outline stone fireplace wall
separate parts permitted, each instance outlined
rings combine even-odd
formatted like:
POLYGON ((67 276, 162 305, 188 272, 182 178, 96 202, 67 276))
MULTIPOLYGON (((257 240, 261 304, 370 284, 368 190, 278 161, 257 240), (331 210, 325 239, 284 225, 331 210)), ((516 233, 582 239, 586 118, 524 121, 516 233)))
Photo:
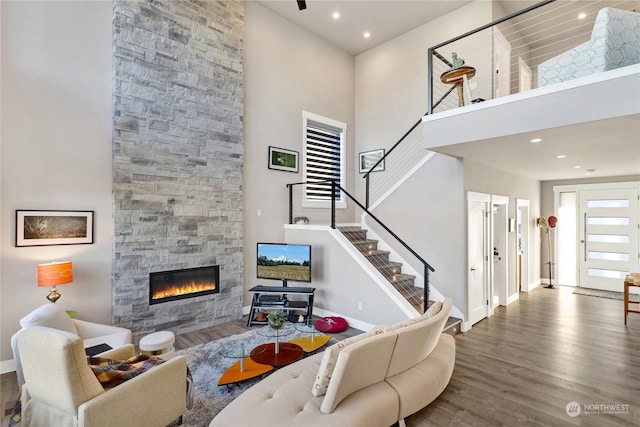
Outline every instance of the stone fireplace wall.
POLYGON ((158 330, 171 330, 177 333, 193 330, 241 317, 243 246, 243 190, 242 179, 243 157, 243 44, 244 6, 241 0, 124 1, 115 0, 113 17, 113 203, 114 227, 112 314, 114 324, 132 329, 137 340, 146 333, 158 330), (148 302, 149 272, 219 264, 221 293, 150 306, 148 302))

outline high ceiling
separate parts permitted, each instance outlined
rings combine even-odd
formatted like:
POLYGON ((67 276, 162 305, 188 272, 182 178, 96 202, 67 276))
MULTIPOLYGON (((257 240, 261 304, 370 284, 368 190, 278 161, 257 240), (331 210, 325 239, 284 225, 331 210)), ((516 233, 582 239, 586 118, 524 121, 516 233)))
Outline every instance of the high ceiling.
MULTIPOLYGON (((579 126, 568 126, 544 131, 543 135, 523 135, 484 140, 480 143, 459 144, 449 150, 450 154, 457 155, 493 167, 505 170, 505 165, 515 166, 508 171, 540 180, 583 178, 587 176, 587 169, 596 169, 589 175, 597 177, 640 174, 640 115, 634 115, 613 120, 607 120, 579 126), (529 137, 543 137, 547 144, 552 140, 557 153, 575 153, 574 158, 567 162, 567 167, 561 167, 559 162, 548 162, 538 158, 540 150, 524 145, 522 150, 504 149, 508 145, 513 148, 513 138, 525 139, 529 137), (572 168, 579 165, 579 169, 572 168)), ((296 0, 256 0, 273 11, 349 53, 357 55, 462 6, 472 1, 434 0, 342 0, 306 0, 307 10, 299 11, 296 0), (335 11, 341 15, 337 20, 332 17, 335 11), (369 39, 362 36, 366 32, 370 33, 369 39)), ((585 8, 591 20, 600 8, 606 6, 638 10, 640 1, 613 1, 559 0, 555 5, 564 10, 575 7, 585 8)), ((538 2, 534 0, 499 0, 500 6, 506 14, 512 13, 538 2)), ((640 106, 640 93, 629 93, 629 96, 636 98, 640 106)), ((592 22, 582 22, 583 26, 591 28, 592 22)), ((598 108, 594 105, 583 108, 598 108)))

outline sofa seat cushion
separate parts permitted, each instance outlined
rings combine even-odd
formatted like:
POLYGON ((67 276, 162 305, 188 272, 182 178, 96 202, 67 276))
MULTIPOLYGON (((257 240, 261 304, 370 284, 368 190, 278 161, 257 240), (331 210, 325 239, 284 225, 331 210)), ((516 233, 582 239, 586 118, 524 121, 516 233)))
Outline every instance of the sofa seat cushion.
POLYGON ((397 394, 390 385, 383 382, 355 393, 344 399, 338 408, 331 414, 324 414, 319 410, 323 398, 311 396, 310 390, 323 355, 319 353, 282 368, 251 387, 222 410, 210 423, 210 427, 246 426, 275 427, 351 426, 356 427, 391 425, 395 422, 399 407, 397 394))
POLYGON ((436 347, 426 359, 409 369, 385 380, 395 389, 400 398, 399 418, 404 418, 424 408, 439 396, 447 387, 453 372, 455 361, 455 340, 451 335, 441 334, 436 347))

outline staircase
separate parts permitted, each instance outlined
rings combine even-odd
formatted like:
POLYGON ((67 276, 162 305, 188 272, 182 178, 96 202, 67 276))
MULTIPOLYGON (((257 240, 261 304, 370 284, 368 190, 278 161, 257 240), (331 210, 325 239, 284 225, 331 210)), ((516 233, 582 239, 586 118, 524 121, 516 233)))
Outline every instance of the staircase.
POLYGON ((337 227, 343 234, 396 289, 419 313, 424 313, 423 298, 423 289, 415 286, 415 276, 401 273, 402 263, 393 262, 389 260, 389 251, 379 250, 377 246, 378 241, 366 238, 367 231, 358 226, 337 227))

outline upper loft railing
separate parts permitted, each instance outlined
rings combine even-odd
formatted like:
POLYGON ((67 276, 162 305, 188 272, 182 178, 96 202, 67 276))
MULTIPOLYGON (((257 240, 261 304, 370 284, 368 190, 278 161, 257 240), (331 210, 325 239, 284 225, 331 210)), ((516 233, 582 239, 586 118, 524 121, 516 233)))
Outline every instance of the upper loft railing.
MULTIPOLYGON (((490 23, 434 46, 428 49, 428 77, 427 110, 428 114, 444 111, 473 103, 515 94, 532 89, 634 64, 640 62, 640 51, 638 37, 640 30, 640 15, 628 9, 640 7, 640 1, 601 1, 587 2, 546 0, 507 15, 490 23), (464 102, 460 99, 456 83, 451 80, 462 79, 464 74, 468 81, 460 81, 464 102), (458 67, 452 63, 454 53, 464 60, 464 68, 458 67), (456 68, 458 73, 449 73, 456 68)), ((506 8, 511 7, 519 2, 500 2, 506 8)))
POLYGON ((414 257, 423 267, 423 310, 426 311, 429 299, 429 273, 436 270, 385 224, 343 188, 333 180, 324 181, 313 181, 314 185, 325 183, 327 186, 331 186, 330 211, 325 208, 305 208, 305 185, 309 182, 302 182, 287 184, 289 203, 289 224, 313 222, 315 224, 328 224, 331 228, 336 229, 336 223, 350 224, 353 222, 354 214, 353 208, 359 209, 370 216, 388 236, 400 244, 404 251, 414 257), (300 214, 313 215, 312 219, 300 214), (346 208, 337 208, 340 203, 346 208))

